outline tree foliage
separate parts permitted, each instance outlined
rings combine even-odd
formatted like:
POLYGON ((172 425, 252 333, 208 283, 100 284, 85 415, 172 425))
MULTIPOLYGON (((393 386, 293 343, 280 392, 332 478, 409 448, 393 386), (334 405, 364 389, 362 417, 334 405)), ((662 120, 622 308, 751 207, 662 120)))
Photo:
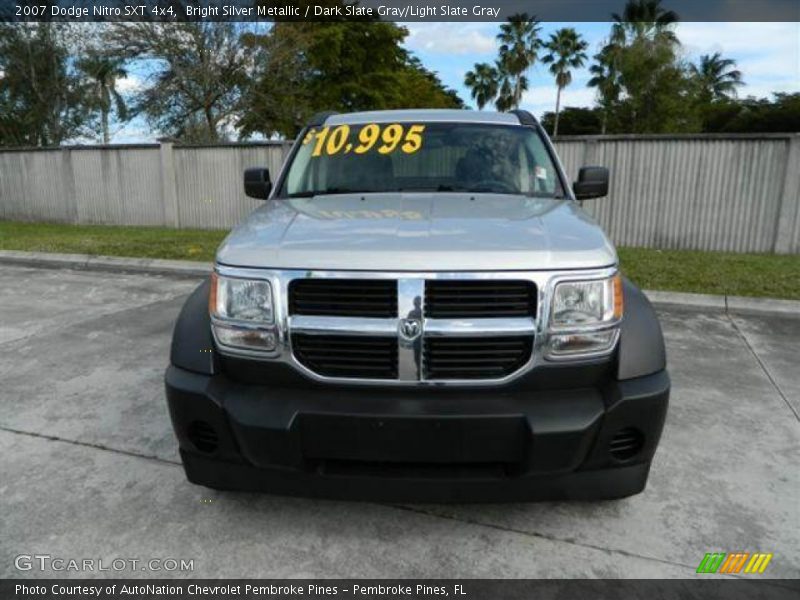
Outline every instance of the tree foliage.
MULTIPOLYGON (((405 108, 462 108, 462 100, 403 46, 409 31, 394 23, 367 17, 311 22, 276 21, 272 26, 224 22, 126 23, 73 25, 65 23, 0 23, 0 146, 53 145, 90 138, 111 141, 111 126, 135 117, 147 121, 155 135, 166 135, 190 142, 209 142, 262 135, 293 137, 314 113, 327 110, 348 111, 405 108), (141 78, 124 88, 118 84, 130 72, 141 78)), ((701 56, 694 65, 685 60, 676 32, 677 15, 663 6, 661 0, 629 0, 620 13, 612 16, 611 30, 588 67, 588 86, 597 91, 594 109, 562 108, 562 92, 587 60, 587 45, 573 28, 562 28, 542 41, 539 21, 525 14, 515 15, 498 27, 496 60, 475 64, 463 81, 479 110, 492 105, 501 112, 517 108, 530 84, 528 74, 539 61, 548 67, 557 87, 555 112, 545 114, 543 124, 555 134, 800 131, 800 94, 775 94, 772 99, 737 98, 744 77, 733 60, 718 53, 701 56)), ((341 6, 344 0, 315 0, 314 4, 341 6)), ((280 5, 279 0, 258 0, 266 4, 280 5)))
MULTIPOLYGON (((770 132, 779 133, 800 131, 800 93, 775 93, 771 99, 749 97, 742 99, 726 99, 703 106, 700 115, 702 122, 696 132, 709 133, 753 133, 770 132)), ((604 111, 600 106, 592 108, 565 107, 561 112, 559 130, 562 135, 595 135, 604 133, 603 128, 604 111)), ((543 115, 542 125, 550 130, 554 124, 555 112, 548 112, 543 115)), ((625 132, 624 128, 612 123, 611 132, 625 132)))
POLYGON ((117 81, 127 77, 127 72, 124 67, 124 61, 120 58, 107 55, 97 50, 93 50, 84 57, 78 59, 76 63, 78 70, 82 72, 88 80, 84 97, 84 101, 87 107, 99 110, 101 115, 101 126, 103 143, 108 144, 110 140, 109 116, 114 111, 121 122, 127 119, 128 110, 125 100, 117 89, 117 81))
POLYGON ((64 25, 49 23, 0 23, 0 145, 13 146, 44 146, 57 145, 86 133, 91 123, 91 114, 86 103, 81 78, 70 62, 70 48, 69 31, 64 25))
POLYGON ((800 93, 775 93, 772 99, 759 99, 751 97, 739 100, 724 99, 705 106, 702 113, 703 119, 702 131, 709 133, 725 133, 800 132, 800 93))
POLYGON ((498 111, 509 111, 519 107, 523 93, 529 88, 529 81, 526 74, 534 65, 538 58, 538 52, 542 45, 542 41, 539 37, 541 26, 535 17, 530 17, 525 13, 511 15, 506 22, 500 25, 500 30, 496 37, 499 44, 498 55, 494 66, 484 63, 476 63, 472 69, 465 74, 464 85, 469 88, 472 98, 476 100, 479 110, 493 100, 498 111))
POLYGON ((126 58, 150 61, 153 71, 147 86, 133 97, 133 113, 144 115, 153 126, 165 134, 195 142, 211 142, 225 139, 239 110, 243 93, 249 82, 249 72, 252 66, 252 57, 239 42, 241 26, 235 23, 221 22, 188 22, 168 24, 144 22, 118 24, 108 35, 112 53, 126 58))
POLYGON ((539 34, 541 29, 540 24, 535 17, 531 18, 525 13, 510 16, 506 22, 501 24, 497 39, 500 43, 499 54, 497 62, 499 74, 503 80, 500 85, 500 94, 498 98, 498 110, 507 110, 519 107, 522 98, 522 94, 528 87, 528 80, 525 74, 529 69, 533 67, 538 57, 538 51, 542 44, 539 34))
MULTIPOLYGON (((596 135, 601 133, 602 129, 602 112, 600 108, 566 107, 560 112, 559 121, 559 131, 561 135, 596 135)), ((549 111, 543 114, 541 121, 542 125, 545 129, 552 131, 554 129, 556 116, 555 112, 549 111)))
POLYGON ((392 22, 365 21, 360 22, 276 23, 270 31, 262 35, 248 36, 246 44, 260 56, 253 84, 243 103, 244 109, 239 125, 243 135, 254 134, 294 136, 313 113, 325 110, 349 111, 406 108, 461 108, 463 104, 454 91, 446 88, 434 73, 428 70, 400 45, 408 31, 392 22))
POLYGON ((695 87, 686 67, 679 58, 678 51, 680 44, 675 34, 674 27, 678 19, 675 13, 662 8, 659 0, 629 0, 622 14, 614 14, 611 32, 607 42, 595 57, 595 64, 590 67, 592 77, 587 84, 598 89, 598 103, 603 113, 603 130, 637 133, 671 133, 697 130, 700 122, 695 111, 686 109, 693 104, 695 87))
POLYGON ((619 101, 622 89, 617 61, 617 48, 610 44, 603 47, 601 51, 593 57, 595 61, 588 69, 592 76, 586 84, 597 89, 598 105, 601 111, 601 131, 604 135, 607 131, 609 118, 613 116, 613 112, 619 101))
POLYGON ((735 69, 735 60, 722 58, 721 53, 717 52, 712 55, 701 55, 698 65, 690 65, 690 72, 697 82, 701 101, 707 104, 716 101, 724 100, 736 96, 737 87, 744 84, 741 71, 735 69))
POLYGON ((557 137, 558 131, 561 93, 564 88, 572 83, 572 70, 582 67, 587 58, 586 51, 588 44, 573 28, 562 28, 550 36, 549 40, 544 45, 548 53, 541 59, 544 64, 549 64, 549 72, 554 75, 557 88, 557 93, 555 117, 552 129, 553 135, 557 137))
POLYGON ((496 98, 499 90, 499 70, 493 66, 486 63, 476 63, 473 69, 465 74, 464 84, 470 89, 472 98, 476 101, 479 111, 496 98))
POLYGON ((664 9, 661 5, 661 0, 628 0, 621 15, 616 13, 612 13, 612 19, 614 23, 612 27, 611 44, 624 44, 626 40, 649 40, 655 43, 671 46, 678 45, 678 40, 673 27, 678 21, 678 15, 673 11, 664 9))

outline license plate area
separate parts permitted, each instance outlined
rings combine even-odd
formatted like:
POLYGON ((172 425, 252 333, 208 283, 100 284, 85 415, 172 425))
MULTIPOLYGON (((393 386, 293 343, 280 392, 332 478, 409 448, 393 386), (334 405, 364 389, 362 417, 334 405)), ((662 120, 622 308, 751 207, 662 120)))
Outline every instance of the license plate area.
POLYGON ((302 450, 304 457, 309 459, 357 461, 363 463, 378 463, 387 462, 429 464, 488 463, 519 463, 525 459, 529 437, 525 419, 520 416, 441 416, 383 417, 362 415, 301 414, 302 450))

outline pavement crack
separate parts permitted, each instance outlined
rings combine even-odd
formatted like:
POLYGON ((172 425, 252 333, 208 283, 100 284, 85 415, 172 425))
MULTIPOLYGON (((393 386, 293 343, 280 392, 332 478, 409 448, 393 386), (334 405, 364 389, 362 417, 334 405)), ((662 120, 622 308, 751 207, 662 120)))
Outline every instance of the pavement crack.
POLYGON ((553 535, 519 529, 478 520, 450 515, 406 505, 394 504, 384 504, 384 506, 437 518, 468 524, 486 527, 504 532, 542 539, 588 549, 617 554, 632 558, 636 558, 673 566, 689 569, 693 574, 697 566, 683 563, 640 554, 623 549, 603 547, 595 544, 560 538, 553 535))
POLYGON ((731 314, 726 309, 726 315, 734 330, 752 355, 775 390, 789 409, 794 415, 796 420, 800 423, 800 416, 783 391, 764 362, 750 343, 746 335, 740 328, 731 314))
POLYGON ((47 435, 35 432, 22 430, 0 425, 0 430, 9 433, 58 442, 115 453, 126 456, 150 460, 173 466, 181 466, 182 462, 165 459, 155 455, 143 454, 131 451, 111 447, 100 444, 69 439, 51 435, 47 435))

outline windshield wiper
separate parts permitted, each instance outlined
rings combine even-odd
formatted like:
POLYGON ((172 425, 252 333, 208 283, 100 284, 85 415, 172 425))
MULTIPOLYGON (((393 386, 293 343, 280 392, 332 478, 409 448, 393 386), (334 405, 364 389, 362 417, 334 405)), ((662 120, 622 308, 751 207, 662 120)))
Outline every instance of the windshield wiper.
POLYGON ((459 185, 447 185, 441 184, 436 189, 437 192, 469 192, 470 190, 468 187, 459 185))
POLYGON ((388 190, 401 193, 406 192, 444 192, 463 191, 467 191, 466 188, 461 187, 457 187, 450 185, 441 184, 437 186, 417 186, 401 187, 394 190, 388 190))
POLYGON ((566 198, 566 197, 560 194, 551 193, 547 192, 533 191, 535 192, 528 192, 523 195, 533 198, 540 198, 549 199, 562 200, 566 198))
POLYGON ((336 194, 348 194, 369 193, 373 192, 370 190, 364 190, 336 187, 331 188, 327 188, 320 190, 313 190, 294 193, 288 195, 289 198, 305 198, 319 195, 336 194))
POLYGON ((336 187, 292 193, 287 196, 289 198, 307 198, 319 195, 338 194, 358 194, 377 193, 408 192, 452 192, 475 193, 497 193, 513 195, 520 195, 528 197, 562 199, 566 196, 542 192, 514 192, 478 190, 462 185, 441 184, 435 187, 434 186, 426 187, 424 186, 400 188, 392 190, 372 190, 336 187))

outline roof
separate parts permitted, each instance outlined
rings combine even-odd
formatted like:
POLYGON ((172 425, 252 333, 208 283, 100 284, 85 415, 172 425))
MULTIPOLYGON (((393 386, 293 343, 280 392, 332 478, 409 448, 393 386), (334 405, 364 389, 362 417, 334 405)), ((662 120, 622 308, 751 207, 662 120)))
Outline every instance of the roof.
POLYGON ((328 116, 323 124, 327 125, 377 123, 390 122, 454 122, 487 123, 507 125, 520 125, 520 121, 517 115, 511 113, 450 109, 410 109, 408 110, 397 110, 373 111, 335 114, 328 116))

